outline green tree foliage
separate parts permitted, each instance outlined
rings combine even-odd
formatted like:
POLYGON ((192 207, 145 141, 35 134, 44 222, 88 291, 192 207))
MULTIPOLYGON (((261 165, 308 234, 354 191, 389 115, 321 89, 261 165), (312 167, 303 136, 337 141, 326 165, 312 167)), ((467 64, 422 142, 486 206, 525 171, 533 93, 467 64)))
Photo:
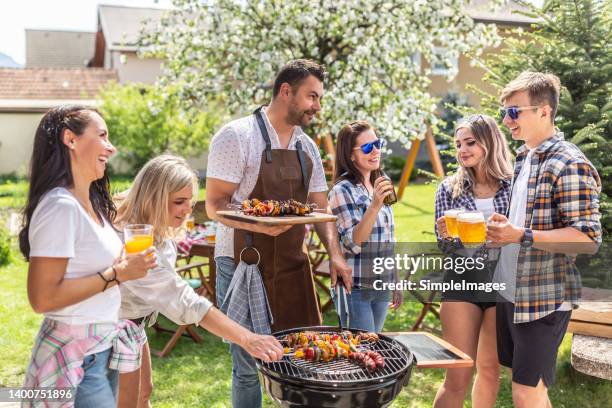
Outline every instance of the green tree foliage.
POLYGON ((10 238, 8 232, 3 228, 5 227, 0 226, 0 267, 8 264, 11 262, 12 258, 10 243, 10 238))
POLYGON ((610 213, 612 192, 611 177, 612 173, 612 48, 611 30, 612 24, 612 3, 608 0, 546 0, 540 9, 525 3, 530 10, 526 15, 539 19, 540 23, 534 25, 532 31, 515 30, 514 35, 505 40, 506 47, 498 54, 493 54, 486 60, 482 62, 486 70, 484 80, 495 86, 498 92, 492 95, 480 91, 484 111, 491 115, 497 115, 499 104, 498 97, 502 88, 524 70, 530 70, 555 73, 560 79, 562 87, 556 125, 565 134, 565 138, 579 146, 598 169, 603 184, 600 207, 603 214, 604 239, 611 240, 612 218, 610 213))
POLYGON ((210 108, 206 111, 185 108, 176 92, 171 88, 161 88, 149 85, 136 84, 120 85, 113 83, 101 92, 102 103, 100 107, 105 117, 111 140, 118 149, 118 155, 122 162, 128 166, 127 173, 134 173, 151 158, 165 152, 172 152, 187 157, 193 157, 203 154, 213 133, 220 123, 220 118, 213 108, 215 104, 208 104, 210 108))

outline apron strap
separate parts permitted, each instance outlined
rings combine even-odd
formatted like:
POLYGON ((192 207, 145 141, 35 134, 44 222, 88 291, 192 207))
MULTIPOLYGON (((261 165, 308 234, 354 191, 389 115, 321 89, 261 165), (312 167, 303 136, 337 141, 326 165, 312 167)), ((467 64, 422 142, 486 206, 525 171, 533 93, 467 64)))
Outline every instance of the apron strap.
POLYGON ((307 173, 307 169, 304 156, 304 153, 302 149, 302 144, 300 140, 296 140, 296 149, 301 170, 304 187, 307 195, 308 192, 309 176, 307 173))
POLYGON ((246 244, 245 248, 253 248, 254 246, 254 237, 252 232, 246 232, 245 235, 245 244, 246 244))
POLYGON ((266 163, 272 163, 271 141, 266 127, 263 118, 262 110, 263 106, 261 106, 255 110, 254 114, 258 123, 259 128, 266 145, 266 150, 265 148, 266 156, 266 163))
MULTIPOLYGON (((254 112, 259 128, 266 145, 265 151, 266 155, 266 163, 272 163, 271 141, 264 121, 262 112, 263 106, 261 106, 254 111, 254 112)), ((296 148, 302 174, 303 184, 307 194, 308 191, 309 177, 308 174, 301 141, 297 139, 296 144, 296 148)))

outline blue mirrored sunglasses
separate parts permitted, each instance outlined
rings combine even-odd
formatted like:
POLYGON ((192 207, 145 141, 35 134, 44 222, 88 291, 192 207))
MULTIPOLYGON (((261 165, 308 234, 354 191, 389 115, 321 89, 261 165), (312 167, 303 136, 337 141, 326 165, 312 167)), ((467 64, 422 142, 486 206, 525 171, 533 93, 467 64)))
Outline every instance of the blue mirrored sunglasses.
POLYGON ((510 106, 512 107, 504 108, 500 108, 500 118, 503 122, 503 120, 507 114, 512 120, 516 120, 519 116, 519 113, 525 110, 534 109, 536 109, 540 107, 538 106, 526 106, 522 107, 514 106, 510 106))
POLYGON ((375 141, 367 143, 364 144, 359 147, 352 149, 355 150, 359 150, 359 149, 365 154, 370 154, 375 146, 377 150, 381 150, 385 143, 384 139, 379 138, 375 141))

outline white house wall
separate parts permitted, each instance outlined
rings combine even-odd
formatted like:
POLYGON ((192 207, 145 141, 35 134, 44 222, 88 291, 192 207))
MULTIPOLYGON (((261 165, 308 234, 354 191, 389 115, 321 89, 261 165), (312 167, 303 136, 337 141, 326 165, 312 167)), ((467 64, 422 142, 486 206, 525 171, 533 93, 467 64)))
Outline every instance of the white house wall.
POLYGON ((111 63, 113 68, 117 70, 119 81, 121 83, 131 82, 148 83, 154 83, 161 73, 162 59, 146 58, 139 58, 135 52, 125 51, 111 51, 111 63))
POLYGON ((0 114, 0 174, 16 173, 19 175, 26 175, 32 150, 35 131, 44 113, 20 113, 4 112, 0 114))

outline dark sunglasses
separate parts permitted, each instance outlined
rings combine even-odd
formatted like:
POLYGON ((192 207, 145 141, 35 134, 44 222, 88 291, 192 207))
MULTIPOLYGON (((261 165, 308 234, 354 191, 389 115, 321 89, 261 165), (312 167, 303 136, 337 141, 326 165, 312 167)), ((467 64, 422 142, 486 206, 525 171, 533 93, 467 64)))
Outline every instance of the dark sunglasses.
POLYGON ((361 149, 361 151, 365 154, 370 154, 375 146, 377 150, 381 150, 385 143, 384 139, 379 138, 375 141, 367 143, 364 144, 359 147, 354 148, 353 150, 357 150, 361 149))
POLYGON ((508 115, 512 120, 516 120, 519 116, 519 113, 525 110, 533 109, 537 109, 541 106, 526 106, 522 107, 512 106, 511 107, 505 108, 500 108, 500 117, 502 122, 506 115, 508 115))

